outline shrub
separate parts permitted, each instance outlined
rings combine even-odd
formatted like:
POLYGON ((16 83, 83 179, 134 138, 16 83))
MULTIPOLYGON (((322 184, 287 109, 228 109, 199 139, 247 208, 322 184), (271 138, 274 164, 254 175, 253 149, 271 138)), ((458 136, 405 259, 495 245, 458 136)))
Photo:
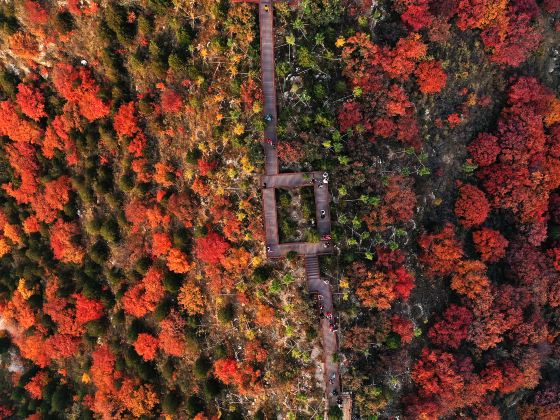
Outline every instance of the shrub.
POLYGON ((224 306, 218 310, 218 317, 219 321, 225 324, 230 322, 234 319, 235 311, 234 306, 230 303, 224 306))
POLYGON ((209 359, 204 356, 200 356, 196 361, 194 367, 194 373, 197 378, 201 379, 206 378, 209 371, 212 366, 212 365, 209 359))
POLYGON ((119 228, 118 224, 114 219, 110 219, 104 223, 100 231, 100 235, 107 241, 112 243, 118 241, 119 237, 119 228))
POLYGON ((162 408, 164 413, 169 415, 176 413, 182 401, 180 394, 176 391, 172 391, 165 396, 162 403, 162 408))
POLYGON ((213 398, 219 395, 223 388, 223 386, 220 381, 213 377, 210 377, 205 381, 204 386, 204 391, 205 395, 209 398, 213 398))
POLYGON ((60 33, 65 34, 73 30, 74 26, 74 21, 73 17, 71 13, 67 11, 64 11, 57 14, 55 22, 55 27, 60 33))
POLYGON ((107 260, 109 256, 109 249, 105 241, 99 239, 92 247, 89 254, 90 258, 96 263, 100 265, 104 264, 107 260))

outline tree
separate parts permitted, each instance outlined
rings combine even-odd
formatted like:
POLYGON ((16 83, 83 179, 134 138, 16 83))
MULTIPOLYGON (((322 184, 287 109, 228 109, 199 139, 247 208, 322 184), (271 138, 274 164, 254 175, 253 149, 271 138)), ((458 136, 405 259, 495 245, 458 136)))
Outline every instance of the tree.
POLYGON ((443 69, 441 62, 436 60, 431 60, 429 61, 424 61, 419 64, 415 72, 420 91, 425 94, 437 93, 442 90, 446 83, 447 76, 443 69))
POLYGON ((456 265, 463 256, 463 251, 455 236, 454 226, 448 222, 438 234, 431 234, 425 233, 420 236, 418 243, 422 250, 419 260, 426 266, 425 270, 427 274, 432 276, 439 275, 441 276, 450 274, 454 270, 456 265))
POLYGON ((258 303, 255 316, 255 323, 260 326, 267 327, 265 326, 270 326, 273 322, 275 318, 276 312, 272 307, 262 303, 258 303))
POLYGON ((459 196, 455 204, 455 215, 459 218, 459 223, 468 228, 482 224, 486 219, 490 210, 490 205, 484 193, 476 187, 470 184, 466 184, 459 187, 459 196))
POLYGON ((195 239, 195 253, 198 259, 208 264, 218 264, 224 256, 226 252, 230 247, 230 246, 220 235, 213 231, 211 231, 206 236, 195 239))
POLYGON ((18 114, 12 102, 8 101, 2 101, 0 104, 0 135, 9 137, 15 142, 23 142, 38 143, 41 135, 41 130, 37 128, 35 124, 27 120, 22 119, 18 114))
POLYGON ((43 25, 47 24, 48 20, 48 11, 42 5, 35 1, 31 0, 25 0, 24 5, 25 12, 25 16, 29 19, 30 22, 36 25, 43 25))
POLYGON ((137 338, 134 344, 134 348, 136 351, 144 360, 149 361, 154 359, 156 355, 158 347, 158 339, 150 334, 144 333, 140 333, 137 338))
POLYGON ((428 335, 433 342, 438 345, 448 346, 454 349, 458 348, 462 340, 466 339, 468 334, 468 330, 473 318, 472 314, 468 308, 452 304, 444 311, 443 319, 442 319, 435 323, 430 329, 428 335))
POLYGON ((75 242, 74 238, 79 232, 79 227, 74 222, 64 222, 61 218, 50 228, 50 244, 56 259, 65 262, 78 264, 82 262, 85 252, 83 248, 75 242))
POLYGON ((43 395, 43 390, 49 381, 49 377, 47 371, 38 371, 25 386, 25 388, 30 394, 32 398, 37 399, 42 399, 43 395))
POLYGON ((75 304, 75 320, 78 325, 83 325, 91 321, 97 320, 103 317, 104 313, 103 306, 101 302, 84 297, 82 294, 74 294, 73 296, 76 301, 75 304))
POLYGON ((412 342, 413 336, 414 326, 413 322, 409 319, 401 317, 397 315, 393 315, 391 319, 391 327, 392 331, 399 335, 402 343, 408 343, 412 342))
POLYGON ((122 299, 123 306, 126 312, 137 317, 141 317, 150 312, 154 311, 157 305, 166 293, 162 283, 163 277, 163 272, 158 268, 153 265, 147 272, 141 281, 126 291, 122 299))
POLYGON ((160 324, 160 332, 158 336, 159 344, 159 348, 166 354, 171 356, 180 357, 185 353, 186 347, 184 329, 186 323, 176 310, 171 310, 168 316, 160 324))
POLYGON ((167 258, 167 266, 169 270, 175 273, 182 274, 188 273, 192 267, 192 264, 189 263, 186 254, 179 249, 175 248, 170 248, 167 258))
POLYGON ((203 314, 205 311, 205 303, 204 296, 199 286, 196 285, 193 280, 187 280, 181 287, 179 292, 178 301, 182 308, 190 315, 203 314))
POLYGON ((498 139, 497 137, 487 133, 480 133, 467 147, 468 150, 473 157, 477 165, 481 167, 492 165, 495 161, 500 152, 500 148, 498 144, 498 139))
POLYGON ((432 23, 435 17, 430 12, 430 5, 428 0, 400 0, 396 2, 397 9, 401 14, 401 19, 415 31, 417 31, 425 27, 429 27, 432 23))
POLYGON ((473 241, 476 249, 481 255, 481 260, 485 262, 496 262, 505 256, 507 247, 509 243, 499 231, 488 228, 482 228, 481 230, 473 232, 473 241))
POLYGON ((45 112, 45 98, 41 91, 31 85, 20 83, 18 86, 18 92, 16 96, 17 103, 19 106, 23 114, 36 121, 43 117, 48 116, 45 112))
POLYGON ((476 260, 465 260, 459 262, 455 268, 455 272, 451 280, 451 288, 460 294, 464 295, 473 300, 477 298, 480 294, 488 289, 490 282, 486 274, 486 267, 484 263, 476 260))
POLYGON ((100 89, 93 77, 90 69, 84 67, 74 68, 71 64, 57 63, 54 68, 53 81, 54 85, 61 96, 68 101, 69 104, 76 106, 82 116, 90 121, 94 121, 109 115, 109 107, 99 96, 100 89))
POLYGON ((436 396, 447 399, 453 396, 457 396, 464 386, 464 380, 457 371, 456 361, 453 355, 448 353, 437 350, 430 350, 424 347, 420 358, 415 365, 412 371, 412 378, 419 387, 419 392, 421 396, 430 397, 436 396))
POLYGON ((168 234, 164 233, 154 233, 152 236, 152 254, 158 257, 163 255, 163 256, 167 255, 170 250, 172 246, 171 240, 168 234))
POLYGON ((163 111, 167 113, 176 113, 180 111, 183 106, 183 101, 181 97, 177 92, 169 88, 164 90, 161 96, 161 103, 163 111))
POLYGON ((388 226, 407 221, 413 217, 416 204, 416 197, 413 188, 413 182, 410 178, 406 178, 401 176, 391 176, 386 187, 381 204, 373 207, 372 211, 367 215, 363 217, 370 231, 384 231, 388 226))
POLYGON ((134 102, 128 102, 128 103, 121 105, 118 110, 113 119, 113 126, 118 136, 123 137, 123 136, 134 137, 140 130, 138 126, 138 121, 135 112, 135 106, 134 102))

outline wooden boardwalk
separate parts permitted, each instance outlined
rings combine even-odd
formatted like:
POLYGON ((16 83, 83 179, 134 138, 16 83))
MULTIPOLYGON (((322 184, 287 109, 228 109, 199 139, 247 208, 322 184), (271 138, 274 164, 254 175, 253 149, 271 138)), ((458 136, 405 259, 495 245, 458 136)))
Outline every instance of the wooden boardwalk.
POLYGON ((276 147, 277 141, 277 103, 275 73, 274 42, 273 11, 273 5, 271 0, 260 1, 259 8, 260 34, 261 57, 262 85, 264 104, 263 110, 265 115, 271 116, 271 121, 266 123, 265 132, 265 138, 271 140, 272 144, 264 143, 265 155, 265 174, 270 175, 279 174, 279 165, 276 147))
MULTIPOLYGON (((321 278, 318 256, 330 254, 335 250, 330 237, 331 227, 330 208, 331 196, 329 191, 328 174, 320 171, 305 173, 279 173, 279 164, 277 152, 277 100, 275 70, 274 43, 273 0, 245 0, 259 5, 260 38, 263 99, 263 116, 266 124, 264 132, 265 174, 259 181, 262 189, 264 221, 266 238, 266 249, 268 258, 284 258, 292 251, 304 257, 308 289, 317 299, 320 295, 324 314, 333 314, 331 319, 321 316, 320 329, 323 351, 323 369, 325 384, 325 396, 327 406, 339 403, 340 389, 339 364, 333 359, 338 350, 338 336, 336 331, 331 331, 331 324, 336 321, 330 284, 321 278), (307 242, 279 243, 277 207, 275 192, 275 188, 301 188, 303 187, 313 187, 315 200, 317 228, 321 240, 315 243, 307 242)), ((233 0, 239 2, 244 0, 233 0)))

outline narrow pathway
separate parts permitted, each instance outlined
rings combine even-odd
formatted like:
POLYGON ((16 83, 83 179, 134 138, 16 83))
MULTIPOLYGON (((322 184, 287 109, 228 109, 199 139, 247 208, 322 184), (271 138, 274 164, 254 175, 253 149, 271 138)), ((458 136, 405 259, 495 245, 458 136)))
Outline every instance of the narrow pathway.
POLYGON ((266 159, 265 160, 265 171, 267 175, 279 174, 279 165, 276 147, 277 141, 277 103, 275 73, 274 42, 273 13, 273 5, 271 0, 266 0, 259 3, 260 39, 261 53, 262 86, 264 101, 264 112, 265 116, 269 116, 270 120, 265 127, 265 138, 270 140, 271 144, 265 142, 264 146, 266 159))
MULTIPOLYGON (((325 392, 330 406, 336 404, 338 399, 336 395, 332 395, 334 390, 340 396, 340 388, 339 365, 334 359, 335 355, 338 350, 338 337, 336 332, 331 331, 331 321, 325 317, 321 316, 320 323, 323 351, 324 364, 325 392)), ((322 280, 320 276, 319 258, 315 255, 304 258, 307 277, 308 288, 311 293, 316 294, 318 300, 318 304, 323 306, 322 314, 331 314, 334 319, 334 309, 330 284, 322 280)))
POLYGON ((282 258, 292 251, 304 257, 307 278, 308 290, 317 298, 317 307, 321 315, 320 328, 323 352, 326 407, 340 403, 340 389, 339 366, 334 357, 338 350, 338 336, 336 330, 336 321, 330 284, 321 278, 318 255, 332 254, 334 248, 330 236, 331 229, 330 208, 331 197, 328 187, 328 174, 320 171, 305 173, 279 173, 279 164, 277 152, 277 102, 274 49, 273 0, 232 0, 236 2, 246 1, 259 4, 260 39, 261 53, 263 104, 263 115, 265 122, 263 145, 265 156, 265 174, 260 180, 263 197, 263 209, 266 238, 266 249, 268 258, 282 258), (308 242, 280 243, 279 238, 275 188, 301 188, 303 187, 314 187, 317 229, 321 239, 316 243, 308 242))

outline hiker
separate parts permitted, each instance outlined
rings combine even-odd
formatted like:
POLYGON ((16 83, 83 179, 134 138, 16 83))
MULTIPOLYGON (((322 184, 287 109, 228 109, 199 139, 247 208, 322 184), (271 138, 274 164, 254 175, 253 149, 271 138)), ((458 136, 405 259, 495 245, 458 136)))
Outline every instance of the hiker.
POLYGON ((263 184, 265 189, 267 188, 267 183, 266 182, 263 184))
POLYGON ((267 3, 264 7, 265 12, 269 12, 269 7, 267 3))
POLYGON ((324 219, 326 214, 325 210, 322 210, 320 211, 321 219, 324 219))

